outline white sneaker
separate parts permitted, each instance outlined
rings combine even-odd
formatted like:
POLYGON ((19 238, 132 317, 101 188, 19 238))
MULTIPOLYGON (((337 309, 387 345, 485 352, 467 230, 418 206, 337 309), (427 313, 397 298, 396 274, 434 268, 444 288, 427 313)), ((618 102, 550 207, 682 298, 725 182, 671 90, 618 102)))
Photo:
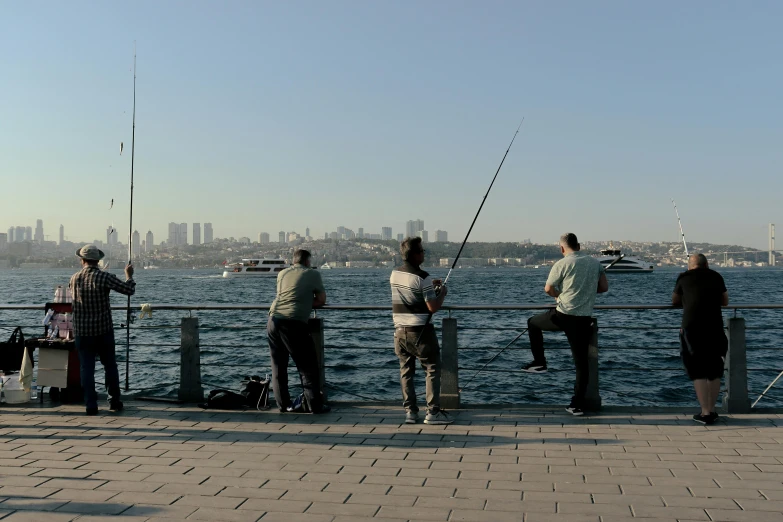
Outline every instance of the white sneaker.
POLYGON ((418 423, 419 419, 419 417, 418 412, 413 412, 409 411, 407 412, 406 413, 405 424, 414 424, 418 423))
POLYGON ((450 418, 448 413, 442 409, 438 409, 433 411, 428 411, 424 421, 425 424, 440 425, 447 425, 453 423, 453 419, 450 418))

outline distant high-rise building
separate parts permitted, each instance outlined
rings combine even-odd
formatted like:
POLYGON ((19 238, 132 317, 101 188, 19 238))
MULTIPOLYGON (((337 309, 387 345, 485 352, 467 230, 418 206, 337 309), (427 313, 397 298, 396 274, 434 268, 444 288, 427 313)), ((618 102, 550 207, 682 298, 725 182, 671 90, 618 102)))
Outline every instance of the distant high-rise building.
POLYGON ((131 244, 132 256, 134 259, 139 258, 142 252, 141 249, 140 235, 138 230, 134 230, 134 231, 131 237, 131 244))
POLYGON ((280 231, 279 234, 279 244, 285 244, 286 242, 286 234, 284 231, 280 231))
POLYGON ((305 237, 309 237, 310 235, 310 231, 309 227, 307 227, 305 233, 305 237))
POLYGON ((337 232, 333 232, 329 234, 329 239, 335 240, 340 239, 337 232))
POLYGON ((364 238, 364 230, 362 227, 358 228, 357 237, 357 238, 361 239, 364 238))
POLYGON ((0 233, 0 251, 4 251, 8 246, 8 235, 5 233, 0 233))
POLYGON ((345 227, 343 226, 338 226, 336 232, 338 236, 338 237, 342 238, 345 233, 345 227))
POLYGON ((170 222, 168 225, 168 233, 167 246, 172 247, 170 246, 175 246, 178 244, 177 241, 179 230, 178 224, 174 222, 170 222))
POLYGON ((330 233, 326 232, 324 234, 324 240, 328 240, 329 238, 329 234, 330 233))
POLYGON ((36 221, 36 225, 34 237, 34 241, 39 244, 42 245, 44 241, 44 237, 43 222, 40 218, 36 221))
POLYGON ((386 240, 391 240, 392 238, 392 228, 390 227, 382 227, 381 239, 386 240))
POLYGON ((179 245, 188 245, 188 228, 187 223, 180 223, 179 228, 179 235, 178 239, 179 241, 179 245))
POLYGON ((428 241, 428 231, 424 230, 419 230, 417 234, 420 238, 421 237, 423 243, 427 243, 428 241))
POLYGON ((64 241, 64 227, 61 223, 59 230, 59 245, 62 245, 64 241))
POLYGON ((116 245, 118 242, 118 234, 116 229, 110 225, 107 227, 106 234, 106 244, 110 247, 116 245))
POLYGON ((8 228, 7 235, 8 241, 9 243, 13 243, 14 241, 14 235, 15 229, 13 226, 8 228))
POLYGON ((25 240, 25 227, 20 226, 16 226, 18 227, 15 227, 15 233, 14 242, 24 242, 25 240))
POLYGON ((406 224, 406 237, 415 237, 419 235, 419 231, 424 230, 424 224, 423 220, 418 219, 416 220, 409 220, 406 224))
POLYGON ((204 223, 204 232, 203 243, 205 244, 209 244, 213 242, 213 230, 212 223, 204 223))
POLYGON ((447 231, 437 230, 436 233, 436 242, 448 242, 448 236, 447 231))
POLYGON ((397 241, 401 243, 405 239, 405 235, 401 233, 398 233, 397 236, 397 241))
POLYGON ((26 227, 25 230, 25 240, 28 241, 33 241, 33 231, 32 227, 26 227))
POLYGON ((262 244, 269 244, 270 240, 270 238, 269 234, 265 232, 261 232, 259 235, 259 243, 262 244))
POLYGON ((195 245, 200 245, 201 243, 201 224, 199 223, 193 223, 193 231, 192 244, 195 245))
POLYGON ((154 236, 150 229, 147 231, 145 242, 145 252, 151 252, 154 248, 154 236))

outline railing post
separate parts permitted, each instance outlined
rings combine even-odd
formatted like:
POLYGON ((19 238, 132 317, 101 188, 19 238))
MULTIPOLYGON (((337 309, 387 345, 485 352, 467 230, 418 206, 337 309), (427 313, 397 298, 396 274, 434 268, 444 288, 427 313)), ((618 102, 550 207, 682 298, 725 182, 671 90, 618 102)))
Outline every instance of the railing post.
POLYGON ((326 388, 325 377, 324 346, 324 323, 322 318, 315 317, 317 318, 310 318, 308 322, 309 330, 314 343, 319 367, 321 388, 323 400, 326 403, 328 399, 326 388))
POLYGON ((585 408, 592 411, 596 411, 600 409, 602 405, 602 400, 599 391, 599 368, 598 357, 599 353, 598 346, 598 325, 597 320, 593 317, 593 330, 590 342, 588 348, 588 358, 589 378, 585 401, 585 408))
POLYGON ((724 396, 723 405, 728 413, 746 413, 750 411, 750 400, 748 395, 745 326, 745 318, 729 318, 728 323, 728 333, 729 349, 727 353, 725 364, 726 370, 726 392, 724 396))
POLYGON ((180 381, 178 395, 179 399, 186 402, 199 402, 204 400, 204 394, 201 379, 200 362, 199 321, 197 317, 187 317, 181 319, 181 352, 180 381))
POLYGON ((460 397, 458 371, 458 353, 457 318, 443 318, 442 323, 441 375, 441 406, 445 409, 456 409, 460 407, 460 397))

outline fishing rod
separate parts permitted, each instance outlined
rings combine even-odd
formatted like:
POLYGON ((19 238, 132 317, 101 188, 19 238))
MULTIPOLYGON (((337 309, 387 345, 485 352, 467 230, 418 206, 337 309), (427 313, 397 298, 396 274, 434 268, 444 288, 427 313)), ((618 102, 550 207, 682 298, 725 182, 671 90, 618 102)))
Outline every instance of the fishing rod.
POLYGON ((751 408, 754 408, 756 405, 767 393, 777 382, 782 376, 783 378, 783 372, 781 372, 769 385, 764 391, 756 400, 752 405, 751 408))
POLYGON ((448 280, 458 261, 474 226, 486 200, 503 165, 505 160, 524 121, 524 117, 523 117, 503 157, 488 189, 482 200, 482 201, 465 237, 452 265, 443 283, 444 287, 446 285, 448 280))
MULTIPOLYGON (((514 343, 523 335, 529 330, 526 328, 521 332, 510 342, 504 347, 496 354, 475 373, 459 390, 461 392, 469 384, 491 363, 500 355, 514 343)), ((603 269, 605 271, 625 257, 625 254, 621 254, 618 258, 614 260, 608 265, 603 269)))
MULTIPOLYGON (((502 167, 507 156, 524 121, 524 117, 523 117, 499 165, 486 193, 483 198, 482 201, 465 237, 450 269, 441 285, 446 286, 448 280, 458 261, 480 213, 487 198, 502 167)), ((430 313, 425 324, 425 328, 429 324, 433 314, 430 313)), ((423 328, 415 344, 418 345, 423 333, 423 328)))
MULTIPOLYGON (((128 266, 132 266, 132 244, 133 222, 133 203, 134 181, 135 136, 136 91, 136 45, 134 41, 133 81, 133 105, 132 128, 131 176, 130 191, 130 205, 129 228, 128 253, 128 266)), ((125 391, 129 391, 129 373, 130 351, 130 334, 131 312, 131 296, 129 295, 127 299, 126 334, 126 360, 125 391)))
POLYGON ((683 229, 678 211, 676 204, 674 199, 672 198, 672 202, 674 207, 678 222, 681 236, 683 243, 686 257, 688 257, 689 253, 683 229))

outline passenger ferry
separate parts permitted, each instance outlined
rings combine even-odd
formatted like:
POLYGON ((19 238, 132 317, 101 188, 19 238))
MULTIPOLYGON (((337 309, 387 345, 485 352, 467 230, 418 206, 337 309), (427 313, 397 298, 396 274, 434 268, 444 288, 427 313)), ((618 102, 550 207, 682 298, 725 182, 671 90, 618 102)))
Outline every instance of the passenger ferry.
POLYGON ((290 266, 284 259, 243 259, 238 263, 226 264, 224 267, 223 278, 235 277, 273 276, 279 272, 290 266))
MULTIPOLYGON (((628 273, 634 272, 639 273, 653 273, 654 267, 652 264, 634 256, 625 256, 607 270, 607 272, 628 273)), ((605 266, 609 265, 621 255, 621 249, 615 249, 611 244, 610 247, 599 251, 601 255, 597 257, 598 261, 605 266)))

